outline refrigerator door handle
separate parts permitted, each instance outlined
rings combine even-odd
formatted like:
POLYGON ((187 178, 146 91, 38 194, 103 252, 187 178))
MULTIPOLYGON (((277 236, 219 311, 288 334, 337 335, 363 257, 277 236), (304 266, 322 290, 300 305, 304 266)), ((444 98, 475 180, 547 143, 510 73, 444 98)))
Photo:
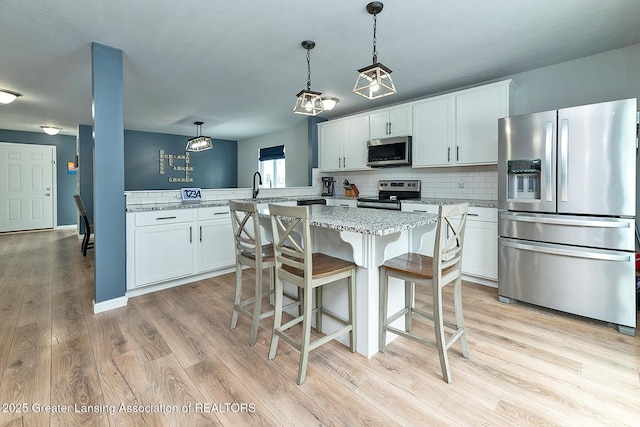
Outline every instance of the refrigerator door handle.
POLYGON ((559 153, 560 155, 559 163, 560 173, 560 202, 568 202, 568 147, 569 129, 568 119, 562 119, 560 127, 559 153))
POLYGON ((622 262, 630 262, 630 255, 624 254, 605 253, 591 252, 586 250, 582 251, 548 246, 540 246, 517 242, 501 239, 502 245, 511 248, 555 255, 568 256, 588 259, 609 261, 622 262))
POLYGON ((553 171, 551 166, 552 162, 552 153, 553 131, 553 122, 549 121, 546 125, 545 142, 545 158, 546 188, 546 200, 550 202, 553 200, 552 195, 552 189, 554 185, 553 180, 553 171))
POLYGON ((586 219, 573 219, 552 217, 527 216, 516 214, 502 213, 500 217, 501 219, 522 222, 539 223, 557 225, 577 226, 582 227, 611 228, 629 228, 631 224, 627 221, 617 221, 619 220, 602 221, 586 219))

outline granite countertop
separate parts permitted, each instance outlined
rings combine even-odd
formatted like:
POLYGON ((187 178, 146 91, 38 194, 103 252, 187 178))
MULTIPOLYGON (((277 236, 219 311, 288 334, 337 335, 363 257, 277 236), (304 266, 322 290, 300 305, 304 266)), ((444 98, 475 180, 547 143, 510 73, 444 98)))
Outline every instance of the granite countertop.
MULTIPOLYGON (((309 205, 310 215, 310 225, 325 228, 341 231, 348 231, 379 236, 383 236, 413 228, 437 223, 437 215, 431 214, 364 208, 357 208, 317 205, 309 205)), ((269 209, 262 209, 259 214, 264 218, 269 216, 269 209)))
MULTIPOLYGON (((159 203, 151 204, 131 205, 127 206, 126 211, 130 213, 178 209, 204 208, 209 207, 227 206, 227 200, 211 200, 209 201, 178 203, 159 203)), ((406 200, 405 203, 424 204, 431 204, 435 205, 444 204, 452 204, 464 202, 469 202, 469 206, 476 207, 497 208, 497 200, 470 200, 458 199, 436 198, 421 198, 406 200)), ((278 197, 268 197, 253 199, 241 199, 239 200, 254 201, 258 203, 268 203, 288 201, 306 200, 323 198, 327 199, 346 200, 356 200, 358 198, 334 195, 336 196, 300 196, 278 197)), ((377 210, 384 212, 384 210, 377 210)))
POLYGON ((438 205, 445 204, 452 204, 468 202, 470 207, 478 207, 493 208, 497 208, 498 204, 498 200, 473 200, 441 198, 421 198, 419 199, 412 199, 404 201, 405 203, 426 204, 438 205))

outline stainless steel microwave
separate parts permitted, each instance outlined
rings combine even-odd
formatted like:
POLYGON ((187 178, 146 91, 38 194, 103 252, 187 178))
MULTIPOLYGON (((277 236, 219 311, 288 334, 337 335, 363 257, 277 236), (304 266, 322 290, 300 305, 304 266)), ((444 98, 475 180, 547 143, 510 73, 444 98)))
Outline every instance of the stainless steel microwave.
POLYGON ((367 165, 371 167, 386 167, 411 165, 411 136, 405 136, 401 137, 397 137, 378 139, 372 139, 367 142, 367 165))

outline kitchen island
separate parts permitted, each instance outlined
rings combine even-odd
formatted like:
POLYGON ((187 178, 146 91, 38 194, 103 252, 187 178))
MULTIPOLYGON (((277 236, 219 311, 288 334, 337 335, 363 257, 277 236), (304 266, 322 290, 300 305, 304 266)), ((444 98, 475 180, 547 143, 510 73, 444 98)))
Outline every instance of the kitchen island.
MULTIPOLYGON (((231 272, 234 268, 233 236, 227 202, 220 200, 193 204, 154 204, 127 208, 127 298, 231 272)), ((357 351, 369 358, 378 351, 378 291, 379 283, 378 268, 385 260, 409 251, 422 250, 423 239, 429 247, 427 235, 435 228, 437 217, 434 213, 396 211, 336 206, 310 205, 314 246, 313 250, 356 262, 357 351)), ((328 309, 346 317, 347 309, 346 286, 337 285, 325 288, 323 300, 328 309)), ((400 308, 404 302, 404 289, 401 282, 391 282, 390 309, 400 308)), ((267 240, 271 240, 269 210, 261 209, 261 220, 267 240)), ((266 207, 268 202, 295 204, 295 200, 259 199, 259 207, 266 207)), ((340 326, 328 317, 323 326, 326 333, 340 326)))
MULTIPOLYGON (((363 208, 356 209, 345 207, 314 205, 309 207, 314 252, 320 252, 355 262, 357 266, 356 275, 356 307, 357 351, 368 358, 378 352, 379 282, 379 266, 386 260, 406 252, 420 250, 423 235, 435 227, 438 218, 436 214, 393 211, 363 208)), ((327 286, 323 291, 323 306, 346 319, 347 313, 346 285, 327 286)), ((392 280, 389 301, 391 311, 399 309, 404 303, 404 292, 403 283, 397 280, 392 280)), ((323 319, 323 332, 330 333, 341 326, 328 317, 323 319)), ((270 219, 268 209, 261 209, 259 219, 266 230, 270 230, 270 219)), ((338 340, 347 345, 347 337, 345 336, 338 340)), ((388 334, 391 340, 394 334, 388 334)))

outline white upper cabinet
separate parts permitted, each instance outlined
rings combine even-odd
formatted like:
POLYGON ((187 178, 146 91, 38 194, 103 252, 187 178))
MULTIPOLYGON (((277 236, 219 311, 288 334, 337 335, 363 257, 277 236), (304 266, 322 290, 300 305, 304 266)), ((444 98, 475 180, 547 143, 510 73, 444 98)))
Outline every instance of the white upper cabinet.
POLYGON ((428 99, 415 103, 413 109, 413 167, 497 164, 498 129, 498 119, 509 115, 509 104, 511 89, 511 80, 495 83, 428 99))
POLYGON ((369 115, 364 115, 343 119, 338 119, 325 122, 319 124, 319 169, 323 171, 348 170, 358 170, 369 169, 366 165, 366 143, 369 138, 369 115))
POLYGON ((412 112, 411 105, 400 106, 384 109, 374 112, 369 115, 369 139, 376 139, 397 136, 404 136, 412 134, 412 112))
POLYGON ((455 146, 455 98, 448 95, 427 99, 415 104, 413 110, 412 163, 414 167, 439 166, 447 166, 452 165, 452 150, 455 146))
POLYGON ((497 164, 498 158, 498 119, 509 116, 510 80, 463 91, 456 94, 456 164, 460 165, 473 164, 497 164))

